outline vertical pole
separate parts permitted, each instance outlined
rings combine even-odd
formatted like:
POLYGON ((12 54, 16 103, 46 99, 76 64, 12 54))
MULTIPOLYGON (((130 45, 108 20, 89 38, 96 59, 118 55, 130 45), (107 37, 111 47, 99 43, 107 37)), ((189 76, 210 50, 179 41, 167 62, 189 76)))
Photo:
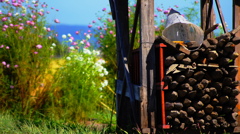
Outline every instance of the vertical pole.
POLYGON ((154 85, 154 72, 155 58, 154 60, 155 53, 153 44, 155 36, 154 33, 155 28, 154 27, 154 0, 141 0, 140 21, 141 32, 140 35, 141 40, 140 53, 140 76, 141 88, 140 92, 141 100, 140 107, 141 111, 140 115, 141 121, 140 121, 142 132, 143 133, 153 133, 151 132, 155 130, 155 118, 154 101, 155 97, 153 96, 155 95, 154 90, 155 90, 154 85))
MULTIPOLYGON (((202 27, 203 31, 205 31, 209 28, 213 26, 215 23, 215 18, 216 18, 214 13, 213 4, 213 0, 201 0, 201 5, 200 3, 201 7, 201 29, 202 27)), ((207 38, 211 38, 213 37, 213 33, 209 33, 211 34, 208 34, 207 38)))
POLYGON ((167 125, 166 118, 165 103, 165 92, 164 90, 168 89, 168 87, 164 87, 165 83, 164 85, 164 80, 163 80, 165 76, 164 61, 165 57, 164 56, 164 48, 168 47, 165 44, 161 43, 160 42, 159 55, 159 67, 160 71, 158 72, 160 72, 159 76, 160 80, 160 94, 161 98, 160 96, 161 100, 161 116, 162 122, 161 120, 162 126, 162 128, 165 129, 169 129, 170 127, 170 125, 167 125))
POLYGON ((128 0, 111 0, 110 2, 114 12, 115 14, 113 18, 115 18, 116 23, 117 43, 117 57, 118 71, 117 76, 118 80, 120 80, 124 81, 123 83, 122 92, 121 94, 117 94, 117 123, 119 127, 123 129, 127 129, 128 126, 135 125, 135 120, 132 120, 132 117, 135 116, 132 111, 135 109, 132 105, 128 105, 134 103, 129 103, 129 99, 125 97, 126 88, 128 83, 130 82, 128 78, 127 80, 129 74, 126 73, 126 69, 129 69, 124 60, 125 59, 129 49, 129 34, 128 13, 128 0))
MULTIPOLYGON (((238 0, 233 0, 233 29, 240 25, 240 15, 239 17, 240 11, 240 1, 238 0)), ((240 69, 240 57, 238 57, 235 61, 235 65, 239 66, 238 67, 238 70, 240 69)), ((240 111, 240 95, 238 95, 237 98, 239 101, 239 102, 236 107, 236 110, 239 111, 240 111)), ((240 45, 236 45, 235 51, 238 53, 240 53, 240 45)), ((240 132, 240 116, 238 116, 238 120, 237 120, 239 125, 238 125, 237 129, 238 127, 238 132, 240 132)), ((238 74, 237 75, 235 79, 237 80, 235 81, 239 81, 240 79, 240 71, 238 71, 238 74)), ((240 37, 240 32, 239 32, 234 36, 240 37)), ((240 89, 239 85, 237 88, 240 90, 240 89)))

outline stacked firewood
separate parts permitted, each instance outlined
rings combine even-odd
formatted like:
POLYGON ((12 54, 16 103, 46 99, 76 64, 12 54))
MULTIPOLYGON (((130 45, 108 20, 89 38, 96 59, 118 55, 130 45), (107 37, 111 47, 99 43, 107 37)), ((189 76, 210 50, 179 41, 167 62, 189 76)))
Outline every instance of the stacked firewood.
POLYGON ((225 129, 231 127, 233 128, 237 126, 236 120, 238 115, 234 110, 239 100, 235 97, 240 93, 237 87, 239 83, 235 79, 238 70, 234 63, 239 54, 235 52, 235 46, 240 43, 240 38, 235 36, 237 29, 215 38, 209 38, 203 41, 201 46, 189 54, 179 51, 171 53, 171 46, 165 52, 165 64, 166 74, 164 79, 166 87, 167 85, 169 89, 165 91, 165 97, 166 99, 165 106, 167 113, 166 119, 173 129, 184 129, 188 128, 195 129, 205 129, 212 128, 225 129))

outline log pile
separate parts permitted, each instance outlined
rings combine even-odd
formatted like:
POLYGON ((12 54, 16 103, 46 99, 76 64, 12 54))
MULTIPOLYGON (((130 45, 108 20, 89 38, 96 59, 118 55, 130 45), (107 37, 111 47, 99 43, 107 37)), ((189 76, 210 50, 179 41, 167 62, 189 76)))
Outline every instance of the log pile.
POLYGON ((239 83, 235 81, 235 77, 238 71, 236 66, 234 66, 234 62, 239 54, 235 52, 235 46, 240 43, 240 38, 235 36, 236 32, 240 29, 236 29, 232 31, 215 38, 209 38, 205 40, 200 48, 194 51, 189 54, 179 51, 176 53, 167 54, 172 50, 167 50, 165 53, 166 58, 165 63, 166 74, 164 79, 165 85, 169 87, 169 89, 165 91, 166 105, 167 116, 166 117, 168 124, 170 124, 172 129, 180 129, 184 130, 188 128, 193 129, 199 129, 204 130, 212 128, 225 129, 232 127, 233 128, 237 126, 236 118, 238 114, 233 111, 238 101, 235 97, 239 94, 239 90, 236 87, 239 83))

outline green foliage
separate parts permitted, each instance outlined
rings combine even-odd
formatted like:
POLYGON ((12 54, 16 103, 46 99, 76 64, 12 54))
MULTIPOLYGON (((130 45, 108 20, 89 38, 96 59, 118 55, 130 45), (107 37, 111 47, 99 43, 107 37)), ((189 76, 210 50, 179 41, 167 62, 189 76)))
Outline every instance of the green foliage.
POLYGON ((84 48, 81 50, 71 50, 70 54, 66 58, 66 59, 59 69, 58 68, 54 76, 54 80, 53 89, 56 89, 52 93, 52 104, 49 106, 54 105, 54 107, 50 107, 51 111, 49 112, 55 116, 59 116, 62 118, 66 118, 69 120, 73 120, 78 121, 87 117, 95 111, 99 104, 103 99, 104 93, 103 88, 107 86, 109 82, 105 78, 108 73, 108 71, 101 65, 105 63, 104 59, 99 58, 100 52, 95 50, 89 50, 88 48, 84 48))
MULTIPOLYGON (((0 49, 0 92, 1 96, 0 101, 0 110, 10 110, 15 116, 20 115, 26 118, 49 118, 57 120, 63 120, 67 122, 81 122, 81 120, 88 120, 89 116, 97 109, 102 112, 106 109, 104 101, 109 102, 107 95, 111 88, 107 88, 108 82, 106 78, 108 71, 102 66, 105 64, 105 60, 101 59, 101 55, 99 51, 91 49, 87 41, 91 36, 86 34, 86 39, 79 41, 73 41, 72 35, 67 35, 70 39, 60 44, 55 37, 55 33, 48 27, 45 21, 45 14, 47 14, 47 4, 36 1, 29 2, 1 1, 0 20, 0 49)), ((55 19, 57 24, 59 21, 55 19)))
POLYGON ((100 134, 109 133, 109 128, 107 127, 100 128, 95 125, 93 124, 95 123, 90 124, 87 126, 79 124, 69 124, 62 122, 58 122, 50 120, 45 120, 45 119, 37 121, 31 120, 23 120, 20 118, 15 117, 8 113, 4 113, 6 114, 0 114, 0 133, 3 134, 7 133, 16 134, 25 134, 27 133, 36 134, 40 133, 45 134, 67 134, 65 133, 74 134, 100 134))
POLYGON ((44 102, 46 98, 43 93, 49 89, 43 86, 44 80, 44 75, 46 75, 46 71, 50 62, 50 58, 54 53, 50 48, 53 42, 53 39, 48 39, 49 37, 54 38, 51 33, 50 29, 45 27, 46 25, 45 18, 38 6, 34 6, 34 4, 40 4, 38 3, 29 3, 29 4, 21 2, 18 3, 2 2, 1 7, 2 10, 0 16, 1 19, 0 24, 1 29, 0 36, 0 59, 1 63, 0 69, 1 73, 0 80, 0 92, 2 96, 0 100, 0 108, 13 109, 24 115, 31 114, 37 109, 41 109, 44 102), (28 4, 30 8, 25 8, 28 4), (41 91, 38 89, 43 89, 41 91))

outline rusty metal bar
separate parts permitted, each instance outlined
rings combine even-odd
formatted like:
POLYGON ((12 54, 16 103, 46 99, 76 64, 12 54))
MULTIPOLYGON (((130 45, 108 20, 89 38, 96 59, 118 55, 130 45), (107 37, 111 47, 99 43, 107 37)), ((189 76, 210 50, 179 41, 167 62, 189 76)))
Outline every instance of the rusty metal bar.
POLYGON ((165 71, 164 66, 165 66, 164 61, 165 57, 164 56, 164 48, 168 47, 165 44, 161 43, 160 42, 159 55, 159 64, 160 62, 159 66, 160 72, 159 70, 160 75, 159 73, 160 83, 160 92, 161 100, 160 105, 161 103, 161 114, 162 118, 160 119, 162 119, 161 123, 162 121, 161 127, 164 129, 169 129, 170 127, 170 125, 167 125, 166 118, 165 102, 165 94, 164 90, 165 90, 168 88, 163 86, 165 85, 163 80, 165 75, 165 71))

